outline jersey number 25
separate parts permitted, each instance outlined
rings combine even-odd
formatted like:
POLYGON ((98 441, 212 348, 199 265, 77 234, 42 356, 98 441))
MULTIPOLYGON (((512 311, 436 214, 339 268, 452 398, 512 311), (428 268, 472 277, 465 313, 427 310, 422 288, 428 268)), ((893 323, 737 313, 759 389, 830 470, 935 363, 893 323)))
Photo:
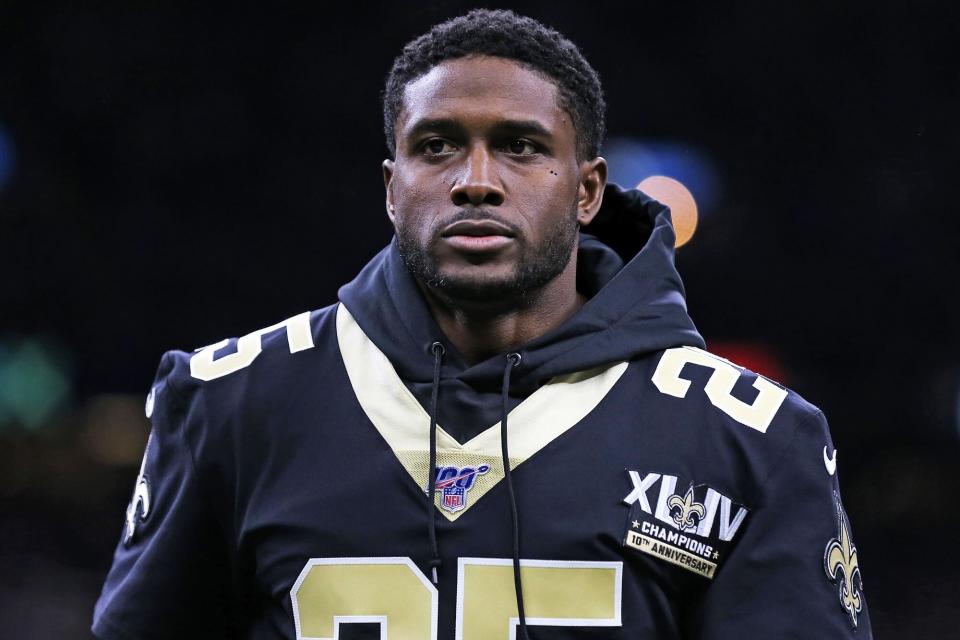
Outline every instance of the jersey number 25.
MULTIPOLYGON (((381 640, 437 640, 438 591, 410 559, 405 557, 312 558, 303 569, 291 592, 293 610, 298 640, 334 640, 340 637, 340 625, 352 623, 379 623, 381 640)), ((600 562, 521 560, 526 620, 529 625, 580 627, 621 627, 622 562, 600 562)), ((508 559, 460 558, 458 562, 456 625, 456 640, 506 640, 515 638, 518 616, 514 590, 512 561, 508 559)))

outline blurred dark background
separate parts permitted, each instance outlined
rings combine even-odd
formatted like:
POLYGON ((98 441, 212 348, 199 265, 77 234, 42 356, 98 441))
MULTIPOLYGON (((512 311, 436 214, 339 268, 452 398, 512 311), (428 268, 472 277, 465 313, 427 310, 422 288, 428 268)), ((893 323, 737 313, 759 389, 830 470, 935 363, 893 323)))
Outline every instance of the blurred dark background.
MULTIPOLYGON (((462 2, 391 4, 218 6, 204 3, 0 2, 0 610, 0 637, 86 638, 93 605, 117 542, 147 432, 142 404, 163 350, 196 348, 335 301, 336 291, 389 239, 380 166, 385 154, 378 92, 401 45, 436 22, 477 6, 462 2)), ((700 207, 697 234, 677 253, 692 315, 711 349, 781 380, 826 411, 839 453, 841 482, 861 557, 865 589, 877 637, 955 638, 960 577, 952 546, 960 523, 957 468, 960 400, 960 218, 956 213, 960 10, 948 3, 587 3, 519 2, 509 7, 542 20, 576 41, 603 78, 609 105, 607 156, 614 180, 632 186, 653 174, 674 177, 689 188, 700 207)))

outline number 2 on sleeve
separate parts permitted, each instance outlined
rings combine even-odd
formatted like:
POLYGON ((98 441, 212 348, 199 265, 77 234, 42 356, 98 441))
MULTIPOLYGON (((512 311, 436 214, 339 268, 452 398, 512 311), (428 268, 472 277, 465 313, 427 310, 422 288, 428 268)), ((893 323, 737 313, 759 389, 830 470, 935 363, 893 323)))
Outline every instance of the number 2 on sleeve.
POLYGON ((712 404, 736 421, 760 432, 765 433, 787 395, 787 391, 761 376, 757 376, 752 385, 759 392, 752 403, 746 403, 730 395, 734 386, 740 377, 742 369, 727 360, 693 347, 681 347, 665 350, 651 379, 658 390, 665 394, 680 398, 685 398, 692 383, 679 375, 685 365, 689 363, 711 368, 713 372, 703 390, 712 404))

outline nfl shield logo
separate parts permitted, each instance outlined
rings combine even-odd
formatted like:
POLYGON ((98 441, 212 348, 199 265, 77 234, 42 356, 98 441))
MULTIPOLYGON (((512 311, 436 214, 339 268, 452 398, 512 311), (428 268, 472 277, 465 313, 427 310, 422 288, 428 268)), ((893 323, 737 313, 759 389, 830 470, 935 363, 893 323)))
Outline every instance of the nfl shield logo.
POLYGON ((436 489, 442 492, 440 498, 440 506, 445 510, 453 513, 462 510, 467 507, 467 492, 473 487, 477 477, 486 473, 491 469, 488 465, 480 465, 476 467, 463 467, 451 466, 437 467, 435 471, 436 475, 436 489))
POLYGON ((444 509, 453 512, 463 509, 466 503, 465 497, 466 489, 462 487, 452 486, 443 489, 442 499, 441 503, 444 509))

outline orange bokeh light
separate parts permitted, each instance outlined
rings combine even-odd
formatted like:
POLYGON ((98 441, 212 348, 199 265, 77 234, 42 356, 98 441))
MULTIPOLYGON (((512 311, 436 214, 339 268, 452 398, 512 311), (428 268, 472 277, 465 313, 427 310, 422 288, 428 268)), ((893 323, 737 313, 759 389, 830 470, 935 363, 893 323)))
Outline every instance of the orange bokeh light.
POLYGON ((675 247, 679 247, 688 242, 693 236, 697 226, 698 217, 697 204, 691 192, 680 182, 672 178, 664 176, 650 176, 641 181, 637 188, 659 201, 670 207, 676 238, 675 247))

